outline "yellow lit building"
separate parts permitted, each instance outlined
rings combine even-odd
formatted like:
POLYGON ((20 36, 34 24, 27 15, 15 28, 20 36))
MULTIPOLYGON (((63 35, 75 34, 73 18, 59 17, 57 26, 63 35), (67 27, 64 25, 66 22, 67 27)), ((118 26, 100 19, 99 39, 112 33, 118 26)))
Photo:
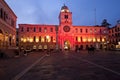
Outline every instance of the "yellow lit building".
POLYGON ((17 16, 15 14, 7 4, 5 1, 6 0, 0 0, 0 49, 4 49, 12 47, 15 47, 16 45, 16 22, 17 16))

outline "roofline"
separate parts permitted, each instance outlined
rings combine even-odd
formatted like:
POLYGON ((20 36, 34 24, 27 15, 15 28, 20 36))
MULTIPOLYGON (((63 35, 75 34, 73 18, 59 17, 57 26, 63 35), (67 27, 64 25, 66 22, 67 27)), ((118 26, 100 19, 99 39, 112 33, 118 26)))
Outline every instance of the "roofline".
POLYGON ((8 9, 9 7, 9 10, 13 13, 16 18, 18 17, 16 15, 11 8, 9 6, 5 0, 2 0, 5 4, 7 7, 8 9))
POLYGON ((42 24, 19 24, 17 25, 22 25, 33 26, 60 26, 58 25, 54 25, 42 24))

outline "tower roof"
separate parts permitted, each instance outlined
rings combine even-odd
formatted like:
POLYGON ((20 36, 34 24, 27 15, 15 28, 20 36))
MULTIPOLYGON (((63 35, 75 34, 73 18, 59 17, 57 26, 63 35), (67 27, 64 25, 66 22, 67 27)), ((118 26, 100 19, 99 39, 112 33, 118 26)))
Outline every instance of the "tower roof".
POLYGON ((64 6, 62 6, 61 11, 62 12, 69 12, 69 8, 64 4, 64 6))

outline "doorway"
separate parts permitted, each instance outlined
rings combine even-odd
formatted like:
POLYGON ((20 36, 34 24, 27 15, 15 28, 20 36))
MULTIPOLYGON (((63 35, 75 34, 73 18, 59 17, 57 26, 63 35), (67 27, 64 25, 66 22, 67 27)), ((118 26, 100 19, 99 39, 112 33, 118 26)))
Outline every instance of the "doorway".
POLYGON ((65 42, 64 40, 64 50, 70 50, 70 41, 66 40, 65 42))

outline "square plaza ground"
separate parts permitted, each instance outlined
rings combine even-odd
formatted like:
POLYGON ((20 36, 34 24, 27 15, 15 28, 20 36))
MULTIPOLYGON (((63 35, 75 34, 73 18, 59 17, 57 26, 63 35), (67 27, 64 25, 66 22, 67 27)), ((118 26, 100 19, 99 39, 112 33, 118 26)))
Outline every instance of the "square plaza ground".
POLYGON ((52 52, 49 57, 45 52, 38 53, 40 52, 34 52, 25 57, 21 57, 12 59, 1 59, 0 62, 0 78, 3 80, 16 80, 14 79, 21 80, 120 80, 120 52, 118 51, 95 51, 95 53, 89 53, 89 55, 87 51, 73 52, 75 51, 66 51, 62 52, 52 52), (44 55, 44 59, 43 57, 44 55), (32 68, 31 66, 32 64, 32 68), (26 70, 28 71, 25 71, 26 70), (25 73, 22 73, 23 72, 25 73), (20 74, 21 73, 23 74, 20 74))

